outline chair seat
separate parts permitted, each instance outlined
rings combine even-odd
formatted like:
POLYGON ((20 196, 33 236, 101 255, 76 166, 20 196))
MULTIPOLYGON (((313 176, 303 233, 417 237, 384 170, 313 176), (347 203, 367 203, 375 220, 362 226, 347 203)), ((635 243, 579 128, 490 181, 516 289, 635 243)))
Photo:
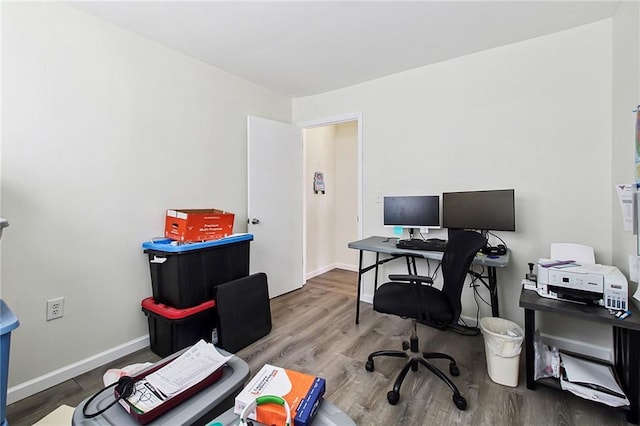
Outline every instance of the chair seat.
POLYGON ((373 305, 374 310, 378 312, 397 315, 402 317, 411 318, 419 320, 430 318, 430 322, 445 325, 450 324, 454 321, 453 314, 453 310, 445 294, 436 288, 428 285, 419 285, 403 282, 389 282, 380 286, 374 294, 373 305), (418 311, 418 306, 419 306, 430 313, 421 315, 418 311), (418 304, 415 303, 418 298, 418 304), (419 298, 423 298, 421 302, 419 298))

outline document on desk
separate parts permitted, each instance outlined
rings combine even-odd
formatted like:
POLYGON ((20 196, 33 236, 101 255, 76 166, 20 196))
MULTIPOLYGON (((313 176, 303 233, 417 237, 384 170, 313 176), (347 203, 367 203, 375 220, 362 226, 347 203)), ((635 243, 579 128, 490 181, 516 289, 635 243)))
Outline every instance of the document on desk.
POLYGON ((597 401, 615 407, 628 406, 630 403, 615 379, 613 371, 611 366, 598 363, 561 353, 562 365, 564 369, 564 375, 561 376, 561 388, 583 398, 597 401))
POLYGON ((168 397, 173 396, 187 389, 206 378, 227 363, 233 355, 226 357, 221 355, 212 344, 200 340, 187 351, 157 371, 146 376, 146 380, 157 390, 168 397))

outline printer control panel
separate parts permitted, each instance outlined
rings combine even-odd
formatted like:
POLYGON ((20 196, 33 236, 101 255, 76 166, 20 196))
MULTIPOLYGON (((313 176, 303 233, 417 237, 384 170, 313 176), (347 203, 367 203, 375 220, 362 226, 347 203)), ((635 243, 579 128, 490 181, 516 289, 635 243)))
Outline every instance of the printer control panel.
POLYGON ((618 310, 627 310, 628 308, 627 304, 628 300, 627 287, 620 284, 612 283, 608 283, 605 285, 604 298, 604 303, 606 308, 618 310))
POLYGON ((604 278, 602 275, 586 273, 574 273, 567 269, 558 269, 560 270, 551 269, 548 274, 548 278, 549 284, 590 292, 602 292, 604 282, 604 278))
POLYGON ((538 263, 536 290, 540 296, 577 302, 592 303, 614 310, 625 311, 629 309, 628 294, 628 282, 620 270, 614 266, 591 264, 582 265, 564 262, 550 264, 551 260, 541 259, 538 263))

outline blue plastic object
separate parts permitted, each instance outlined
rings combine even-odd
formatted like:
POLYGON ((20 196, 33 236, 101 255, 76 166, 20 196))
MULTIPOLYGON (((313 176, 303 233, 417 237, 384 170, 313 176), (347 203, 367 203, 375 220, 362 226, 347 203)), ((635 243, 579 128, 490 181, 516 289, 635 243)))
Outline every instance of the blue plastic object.
POLYGON ((146 250, 153 250, 171 253, 179 253, 194 250, 203 249, 244 241, 253 241, 253 234, 235 234, 221 239, 203 242, 187 243, 179 243, 170 239, 161 239, 149 242, 144 242, 141 247, 146 250))
POLYGON ((2 299, 0 299, 0 425, 6 425, 6 407, 7 389, 8 377, 9 355, 11 332, 19 326, 19 322, 17 317, 13 313, 2 299))

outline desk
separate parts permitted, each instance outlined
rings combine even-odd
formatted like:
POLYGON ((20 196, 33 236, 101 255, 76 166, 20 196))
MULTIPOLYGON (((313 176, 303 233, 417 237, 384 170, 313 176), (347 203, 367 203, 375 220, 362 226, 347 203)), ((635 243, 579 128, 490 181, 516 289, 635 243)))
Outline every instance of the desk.
POLYGON ((614 356, 614 369, 630 402, 629 410, 626 415, 629 423, 638 424, 639 418, 640 384, 640 311, 631 303, 632 315, 623 320, 619 320, 612 316, 606 308, 589 306, 540 297, 535 291, 522 289, 519 302, 519 306, 525 309, 525 356, 527 389, 535 390, 537 384, 539 384, 561 389, 559 381, 553 378, 534 380, 535 358, 534 346, 535 318, 535 311, 552 312, 586 321, 609 325, 612 327, 614 356))
MULTIPOLYGON (((417 274, 414 261, 412 271, 411 262, 417 258, 421 258, 441 261, 444 254, 443 252, 438 252, 402 249, 396 247, 397 238, 389 237, 373 236, 365 239, 349 243, 347 247, 359 250, 358 283, 356 305, 356 324, 359 324, 359 315, 362 275, 370 270, 375 268, 375 289, 378 285, 378 266, 399 258, 406 258, 408 274, 417 274), (376 260, 374 264, 363 267, 363 253, 366 251, 376 253, 376 260), (380 254, 386 254, 391 256, 380 260, 380 254)), ((493 258, 479 254, 473 259, 473 264, 487 267, 487 276, 474 272, 469 272, 475 277, 479 279, 486 286, 490 293, 492 312, 492 316, 499 316, 496 268, 503 268, 508 266, 509 260, 509 250, 507 254, 493 258)))

